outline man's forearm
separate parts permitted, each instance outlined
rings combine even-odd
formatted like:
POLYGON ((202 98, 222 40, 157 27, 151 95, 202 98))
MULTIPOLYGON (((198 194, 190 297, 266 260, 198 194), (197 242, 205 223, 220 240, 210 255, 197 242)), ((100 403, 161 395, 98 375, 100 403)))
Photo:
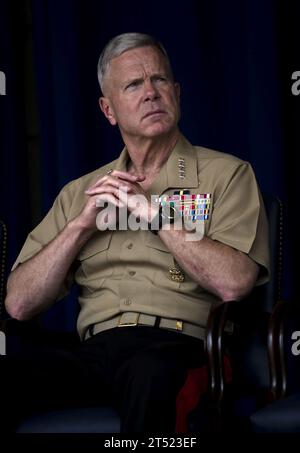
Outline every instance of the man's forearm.
POLYGON ((82 229, 77 221, 73 220, 59 233, 57 237, 32 258, 17 267, 11 274, 8 280, 7 291, 7 296, 5 302, 6 308, 9 314, 13 317, 20 320, 26 320, 43 311, 49 307, 56 299, 60 291, 69 269, 78 253, 84 244, 91 236, 92 232, 82 229))
POLYGON ((257 278, 259 267, 254 261, 245 254, 226 245, 204 236, 200 241, 185 241, 186 232, 177 230, 162 230, 159 234, 161 238, 165 243, 178 263, 187 274, 201 286, 219 297, 223 300, 238 300, 245 296, 252 288, 257 278))

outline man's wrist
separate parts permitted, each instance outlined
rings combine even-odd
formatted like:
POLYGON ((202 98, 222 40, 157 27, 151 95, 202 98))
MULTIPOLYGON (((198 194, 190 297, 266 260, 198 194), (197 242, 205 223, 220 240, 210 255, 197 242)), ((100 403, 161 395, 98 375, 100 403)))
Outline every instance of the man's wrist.
POLYGON ((97 227, 93 228, 88 227, 82 223, 82 221, 77 217, 70 221, 66 224, 66 228, 69 232, 70 236, 71 235, 77 240, 81 242, 82 241, 83 243, 90 239, 97 230, 97 227))
POLYGON ((173 206, 165 205, 167 206, 160 206, 157 213, 152 219, 148 226, 150 230, 153 234, 157 235, 159 231, 163 229, 170 230, 172 225, 178 222, 181 217, 179 211, 173 206))
POLYGON ((150 215, 150 221, 148 224, 148 228, 153 234, 157 235, 159 231, 162 227, 161 208, 160 206, 158 209, 154 209, 154 210, 150 215))

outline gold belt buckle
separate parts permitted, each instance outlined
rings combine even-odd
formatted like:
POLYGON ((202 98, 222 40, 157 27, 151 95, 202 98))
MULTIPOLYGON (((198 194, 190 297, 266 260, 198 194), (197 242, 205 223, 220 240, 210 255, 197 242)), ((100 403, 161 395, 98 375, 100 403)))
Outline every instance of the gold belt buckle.
POLYGON ((140 314, 138 313, 134 314, 136 315, 136 319, 133 321, 126 322, 126 320, 123 324, 122 319, 123 314, 122 316, 121 314, 121 316, 118 323, 118 327, 127 327, 136 326, 138 325, 138 321, 140 314))

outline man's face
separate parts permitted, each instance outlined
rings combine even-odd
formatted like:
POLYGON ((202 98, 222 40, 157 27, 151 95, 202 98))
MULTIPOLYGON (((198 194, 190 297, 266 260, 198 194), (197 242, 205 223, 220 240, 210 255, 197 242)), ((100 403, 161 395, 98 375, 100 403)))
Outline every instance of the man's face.
POLYGON ((180 114, 179 105, 179 87, 172 78, 167 64, 159 49, 148 46, 130 50, 111 60, 105 79, 105 97, 100 99, 100 107, 112 125, 118 124, 123 137, 143 137, 154 138, 168 133, 176 129, 180 114))

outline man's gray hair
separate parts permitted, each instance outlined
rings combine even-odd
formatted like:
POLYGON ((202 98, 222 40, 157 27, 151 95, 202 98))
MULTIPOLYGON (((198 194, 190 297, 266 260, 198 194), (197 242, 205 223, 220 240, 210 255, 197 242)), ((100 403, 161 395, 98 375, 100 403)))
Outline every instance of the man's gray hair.
POLYGON ((163 55, 167 63, 171 77, 172 75, 172 71, 170 61, 167 53, 165 49, 161 43, 153 37, 149 35, 140 33, 125 33, 117 36, 111 39, 108 43, 103 50, 101 54, 98 62, 97 71, 99 83, 102 93, 103 93, 104 82, 105 76, 109 66, 110 61, 114 58, 118 57, 126 51, 136 48, 140 47, 149 46, 156 47, 163 55))

